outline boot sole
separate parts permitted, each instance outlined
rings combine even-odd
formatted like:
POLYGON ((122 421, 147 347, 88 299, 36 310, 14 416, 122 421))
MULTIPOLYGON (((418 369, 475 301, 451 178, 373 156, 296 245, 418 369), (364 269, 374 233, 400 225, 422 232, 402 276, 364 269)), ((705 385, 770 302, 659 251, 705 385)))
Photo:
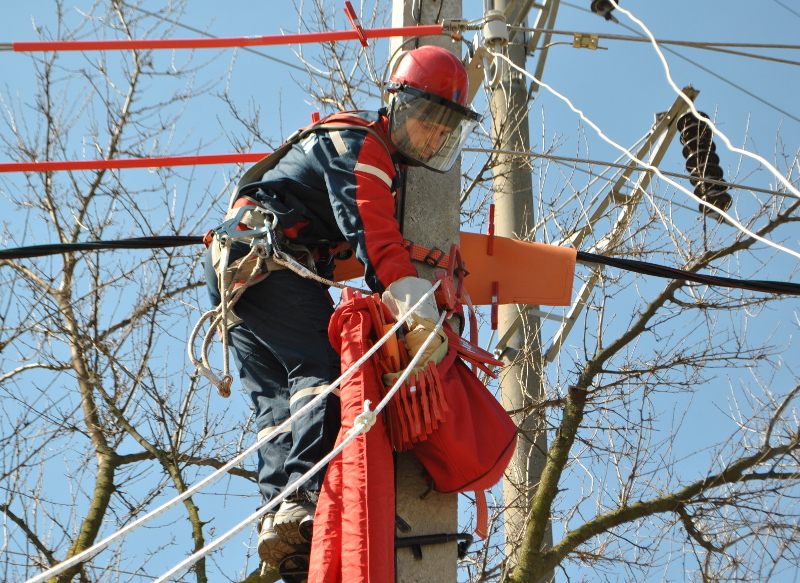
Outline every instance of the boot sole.
POLYGON ((297 553, 297 549, 279 538, 270 538, 260 542, 258 546, 258 552, 260 559, 269 565, 277 568, 287 556, 297 553))
POLYGON ((278 523, 274 524, 273 527, 276 533, 281 540, 291 545, 300 545, 304 543, 310 543, 313 535, 313 517, 307 516, 302 519, 294 521, 278 523))

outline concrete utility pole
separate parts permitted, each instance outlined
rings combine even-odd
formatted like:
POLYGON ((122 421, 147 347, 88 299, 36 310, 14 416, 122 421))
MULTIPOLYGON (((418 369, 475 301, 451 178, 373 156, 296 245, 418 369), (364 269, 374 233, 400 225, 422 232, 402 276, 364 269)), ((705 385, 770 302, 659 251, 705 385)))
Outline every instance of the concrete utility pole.
MULTIPOLYGON (((447 252, 451 244, 458 243, 460 230, 460 167, 458 162, 448 174, 441 174, 419 168, 408 169, 405 194, 404 237, 416 243, 431 248, 435 246, 447 252)), ((421 498, 429 489, 423 477, 423 468, 411 452, 398 454, 396 483, 397 501, 396 512, 411 530, 407 532, 398 532, 399 537, 415 537, 423 535, 457 533, 457 495, 432 492, 421 498)), ((457 543, 452 542, 413 548, 398 548, 396 552, 396 579, 398 583, 455 583, 457 579, 457 543)), ((393 0, 392 27, 437 23, 445 19, 460 19, 462 14, 461 0, 393 0)), ((418 45, 433 44, 441 46, 461 57, 461 45, 444 36, 420 38, 418 45)), ((420 277, 433 280, 433 269, 417 264, 420 277)), ((403 48, 412 50, 416 46, 413 40, 403 48)), ((398 48, 401 40, 392 42, 392 51, 398 48)))
MULTIPOLYGON (((507 410, 518 411, 543 398, 540 320, 530 312, 531 305, 505 305, 498 309, 498 334, 505 344, 498 357, 506 364, 501 374, 500 385, 503 403, 507 410)), ((547 444, 542 413, 527 411, 514 416, 520 431, 518 445, 504 481, 506 553, 512 567, 516 562, 516 555, 522 539, 532 497, 544 467, 547 444)), ((529 88, 525 77, 502 60, 495 58, 491 92, 492 135, 499 149, 526 152, 530 150, 529 131, 527 113, 530 96, 538 87, 529 88)), ((535 223, 531 170, 528 158, 500 154, 494 167, 495 213, 496 235, 517 239, 528 236, 535 223)), ((496 19, 515 26, 525 26, 528 12, 534 4, 531 0, 487 0, 486 16, 489 21, 496 19)), ((512 33, 507 45, 503 39, 493 39, 490 31, 499 29, 487 25, 484 36, 491 49, 497 52, 504 51, 513 63, 524 69, 526 65, 527 45, 538 46, 540 38, 526 39, 522 33, 512 33)), ((535 26, 552 28, 558 7, 558 0, 547 0, 534 5, 538 11, 535 26)), ((537 63, 537 78, 543 69, 546 50, 537 63)), ((552 545, 552 533, 549 529, 545 545, 552 545)))

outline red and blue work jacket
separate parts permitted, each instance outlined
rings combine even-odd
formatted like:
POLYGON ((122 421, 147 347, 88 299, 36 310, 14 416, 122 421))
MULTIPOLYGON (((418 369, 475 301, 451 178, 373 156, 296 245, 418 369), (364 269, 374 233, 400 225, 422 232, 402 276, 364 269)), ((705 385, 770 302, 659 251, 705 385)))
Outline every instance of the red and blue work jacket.
POLYGON ((291 242, 321 249, 322 243, 348 242, 365 269, 365 281, 373 292, 382 293, 387 286, 403 277, 417 275, 403 240, 395 214, 395 194, 401 186, 402 174, 398 157, 386 136, 388 118, 376 112, 349 112, 324 119, 318 128, 293 145, 274 167, 266 172, 261 180, 242 187, 237 196, 251 197, 275 214, 284 234, 291 242), (350 129, 326 129, 329 119, 338 126, 347 125, 346 117, 361 117, 350 129), (372 132, 364 129, 365 122, 369 122, 372 132))

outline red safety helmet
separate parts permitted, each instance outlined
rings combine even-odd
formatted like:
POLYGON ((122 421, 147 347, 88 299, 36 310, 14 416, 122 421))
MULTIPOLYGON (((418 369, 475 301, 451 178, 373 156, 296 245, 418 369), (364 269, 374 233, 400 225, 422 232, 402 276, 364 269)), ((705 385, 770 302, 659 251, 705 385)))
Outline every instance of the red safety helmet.
POLYGON ((449 51, 437 46, 424 46, 401 55, 385 89, 390 96, 389 123, 389 136, 396 149, 413 165, 420 165, 439 172, 447 172, 452 166, 470 133, 480 119, 480 115, 466 106, 468 91, 468 75, 462 62, 449 51))

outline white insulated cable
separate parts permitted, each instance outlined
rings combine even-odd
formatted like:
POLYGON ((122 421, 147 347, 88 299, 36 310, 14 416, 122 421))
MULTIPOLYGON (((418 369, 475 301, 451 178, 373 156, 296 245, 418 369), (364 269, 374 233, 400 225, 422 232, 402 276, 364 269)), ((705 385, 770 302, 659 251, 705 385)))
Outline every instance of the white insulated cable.
MULTIPOLYGON (((326 456, 302 476, 287 486, 285 490, 266 505, 261 508, 218 538, 185 559, 157 579, 152 583, 165 583, 215 550, 269 511, 300 487, 362 433, 368 431, 374 423, 375 416, 379 414, 397 392, 419 362, 428 346, 438 334, 442 327, 446 316, 443 311, 436 326, 391 389, 381 401, 374 411, 369 411, 370 401, 364 401, 364 412, 356 417, 353 428, 348 431, 345 439, 326 456)), ((410 315, 422 303, 421 299, 409 312, 406 316, 410 315)), ((365 357, 370 356, 373 351, 369 351, 365 357)), ((364 356, 357 363, 362 363, 364 356)))
MULTIPOLYGON (((527 71, 515 64, 503 54, 489 51, 496 58, 501 58, 508 62, 510 66, 522 73, 566 103, 572 110, 580 116, 582 120, 593 128, 604 141, 623 152, 634 162, 652 171, 663 180, 685 193, 702 205, 721 215, 732 225, 747 235, 772 247, 800 259, 800 252, 794 251, 760 236, 751 231, 735 219, 720 209, 703 200, 683 186, 665 175, 656 167, 641 160, 626 148, 605 135, 601 129, 592 121, 565 96, 527 71)), ((794 192, 800 192, 791 187, 794 192)), ((753 154, 749 155, 760 158, 753 154)))
POLYGON ((69 569, 94 557, 113 543, 185 500, 220 478, 280 432, 297 418, 306 412, 346 380, 388 340, 397 331, 422 303, 435 292, 439 285, 438 280, 403 317, 362 357, 329 386, 277 427, 270 433, 257 441, 237 456, 199 482, 190 487, 186 491, 117 531, 89 548, 29 579, 24 583, 44 583, 49 579, 69 569))
MULTIPOLYGON (((701 117, 694 104, 679 88, 672 78, 669 65, 654 36, 647 26, 630 12, 630 11, 620 7, 615 0, 610 0, 616 9, 623 13, 640 26, 648 37, 663 65, 668 82, 673 89, 683 100, 689 107, 694 115, 700 120, 701 117)), ((751 158, 768 168, 787 189, 798 197, 800 197, 800 191, 794 186, 769 162, 759 155, 733 145, 726 135, 718 129, 718 128, 710 119, 702 118, 704 123, 710 126, 715 135, 719 136, 726 145, 729 150, 736 152, 751 158)))

